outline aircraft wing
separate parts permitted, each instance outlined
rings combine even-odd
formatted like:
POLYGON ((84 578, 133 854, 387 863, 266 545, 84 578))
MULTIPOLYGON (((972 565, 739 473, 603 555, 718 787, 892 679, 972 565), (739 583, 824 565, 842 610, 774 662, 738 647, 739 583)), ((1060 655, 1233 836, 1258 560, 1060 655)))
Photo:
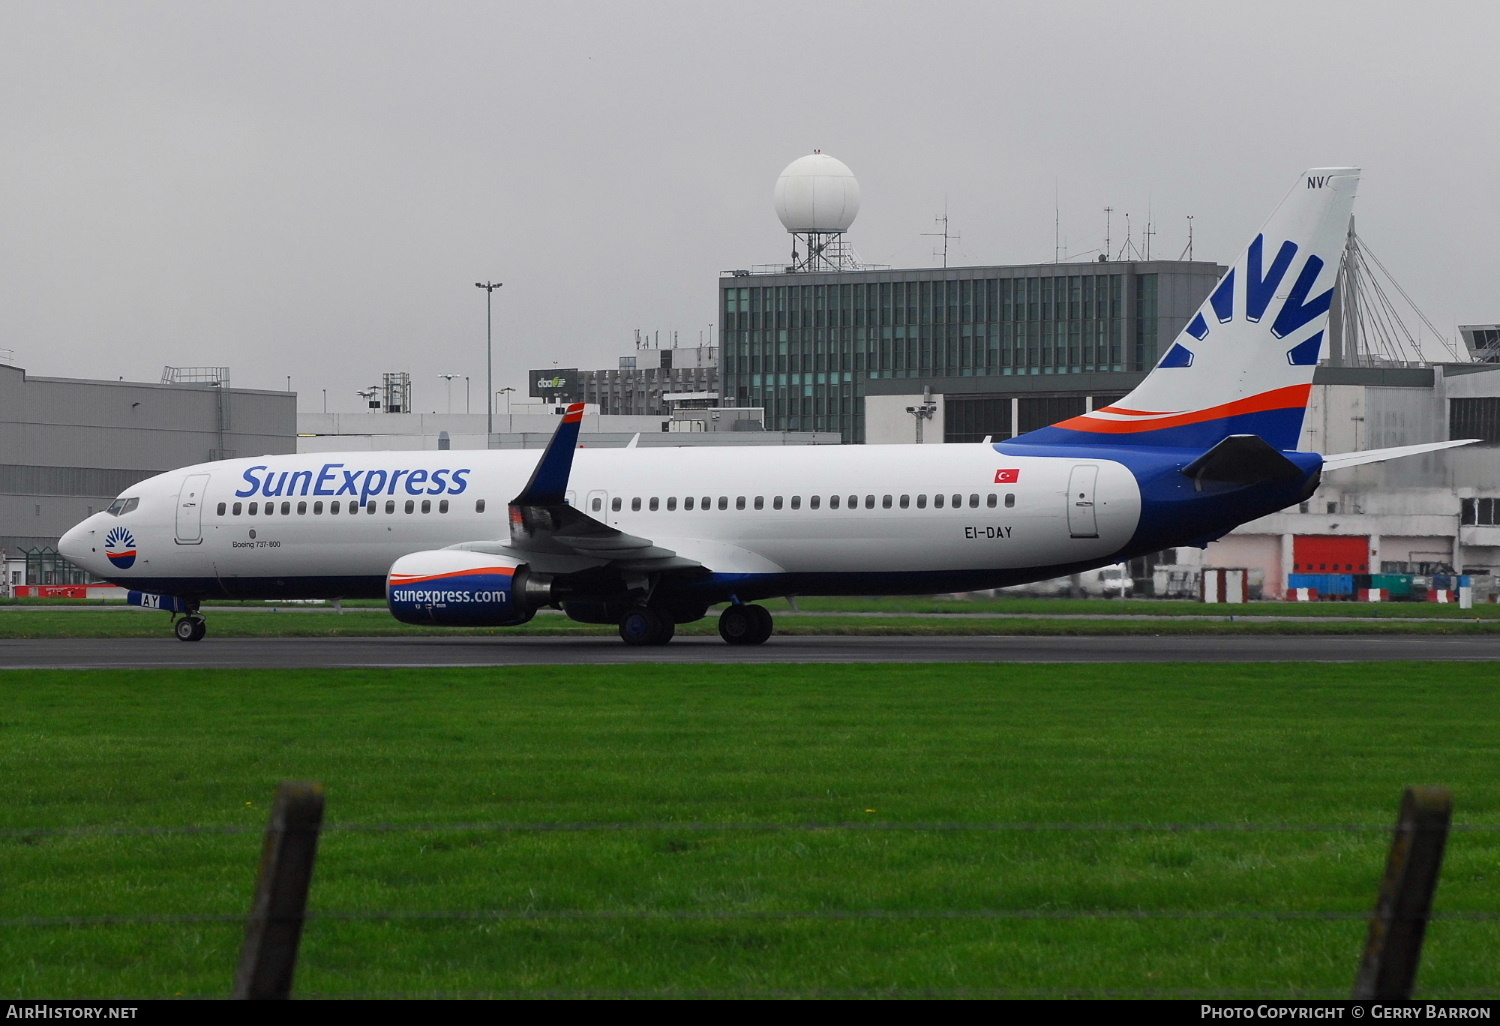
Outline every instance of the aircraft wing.
POLYGON ((584 409, 583 403, 570 405, 525 487, 509 504, 510 537, 508 541, 478 541, 455 545, 450 548, 507 556, 526 563, 545 573, 564 574, 605 567, 631 573, 704 570, 703 564, 644 538, 624 533, 567 504, 565 497, 584 409))
POLYGON ((1326 472, 1414 455, 1467 445, 1482 441, 1478 439, 1462 439, 1446 441, 1368 450, 1323 456, 1323 470, 1326 472))

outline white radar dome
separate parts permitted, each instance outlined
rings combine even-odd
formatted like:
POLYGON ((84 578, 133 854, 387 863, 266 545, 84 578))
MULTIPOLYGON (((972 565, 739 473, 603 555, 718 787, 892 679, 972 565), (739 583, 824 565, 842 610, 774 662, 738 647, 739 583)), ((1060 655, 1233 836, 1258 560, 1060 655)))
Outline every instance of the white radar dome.
POLYGON ((849 228, 858 213, 860 196, 858 184, 849 168, 834 157, 816 151, 794 161, 783 170, 775 186, 774 199, 778 217, 790 233, 824 233, 843 232, 849 228))

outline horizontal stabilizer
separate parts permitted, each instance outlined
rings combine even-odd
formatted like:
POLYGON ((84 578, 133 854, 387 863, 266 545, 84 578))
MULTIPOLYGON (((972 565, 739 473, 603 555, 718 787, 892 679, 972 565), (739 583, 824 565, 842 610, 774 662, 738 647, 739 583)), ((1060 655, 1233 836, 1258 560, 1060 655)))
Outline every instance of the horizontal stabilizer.
POLYGON ((1452 448, 1471 444, 1481 441, 1480 439, 1462 439, 1439 442, 1428 443, 1329 455, 1324 457, 1323 467, 1324 471, 1336 470, 1452 448))
POLYGON ((1204 481, 1235 484, 1247 486, 1268 481, 1296 479, 1303 476, 1303 470, 1258 435, 1242 434, 1227 437, 1201 456, 1183 468, 1182 473, 1200 485, 1204 481))

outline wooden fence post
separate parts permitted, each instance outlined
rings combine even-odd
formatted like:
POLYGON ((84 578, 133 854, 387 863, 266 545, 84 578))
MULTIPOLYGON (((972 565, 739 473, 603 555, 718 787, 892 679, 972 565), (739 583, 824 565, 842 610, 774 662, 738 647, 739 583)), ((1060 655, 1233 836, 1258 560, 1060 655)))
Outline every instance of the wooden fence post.
POLYGON ((325 802, 325 791, 321 783, 284 781, 279 786, 264 841, 256 891, 232 995, 234 999, 286 999, 290 996, 325 802))
POLYGON ((1354 999, 1409 1000, 1414 990, 1425 932, 1433 903, 1452 814, 1452 793, 1446 788, 1412 787, 1405 789, 1382 886, 1371 921, 1365 950, 1353 990, 1354 999))

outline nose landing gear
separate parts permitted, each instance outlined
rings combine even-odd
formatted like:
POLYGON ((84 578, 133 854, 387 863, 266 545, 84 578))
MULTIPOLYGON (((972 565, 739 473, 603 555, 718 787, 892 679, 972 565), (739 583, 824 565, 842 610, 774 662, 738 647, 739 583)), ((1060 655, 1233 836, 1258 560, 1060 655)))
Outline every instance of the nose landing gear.
POLYGON ((752 604, 739 604, 726 607, 719 619, 719 633, 726 643, 733 645, 756 645, 764 643, 772 634, 774 625, 771 613, 764 607, 752 604))

